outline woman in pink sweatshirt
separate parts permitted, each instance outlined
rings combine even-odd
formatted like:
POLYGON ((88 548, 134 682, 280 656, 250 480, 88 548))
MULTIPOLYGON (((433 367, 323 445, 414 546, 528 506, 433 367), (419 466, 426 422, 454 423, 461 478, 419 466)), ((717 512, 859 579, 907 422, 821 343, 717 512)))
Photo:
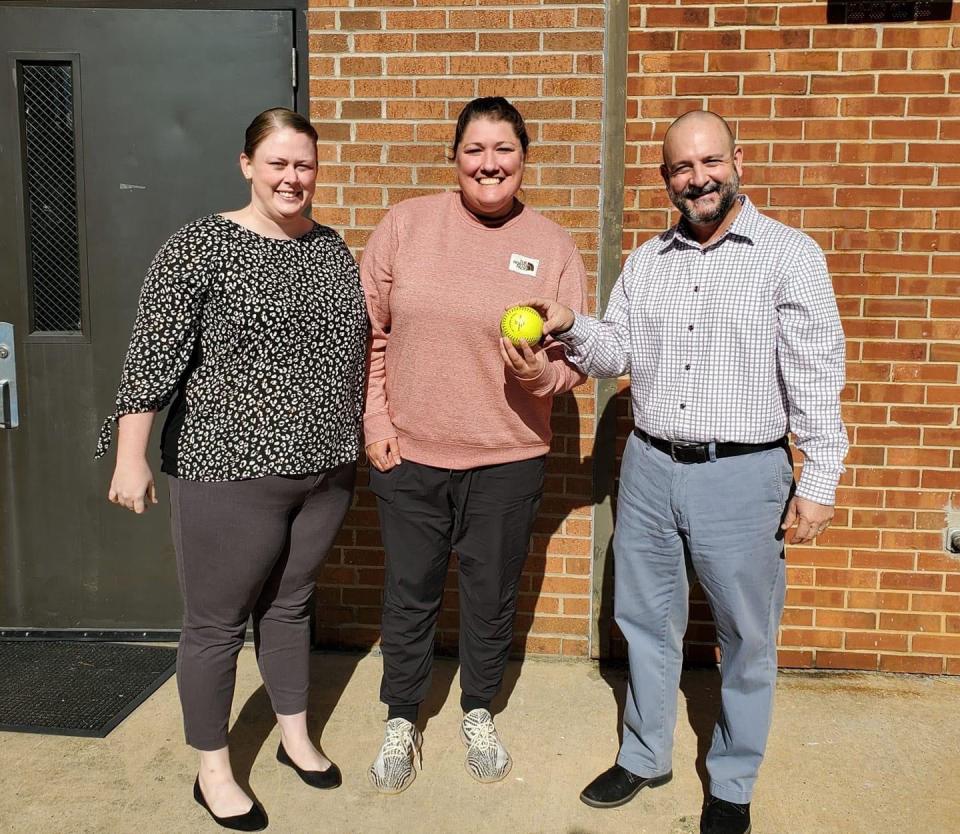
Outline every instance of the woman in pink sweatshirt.
POLYGON ((476 98, 460 113, 452 149, 460 190, 411 199, 392 208, 372 234, 362 260, 361 277, 373 330, 364 423, 371 489, 377 496, 386 561, 382 627, 383 676, 380 699, 389 707, 385 738, 368 776, 381 793, 400 793, 416 778, 413 761, 423 739, 416 726, 418 709, 429 688, 435 629, 451 550, 459 557, 462 739, 467 748, 466 769, 479 782, 495 782, 507 775, 513 762, 498 737, 490 714, 490 702, 499 690, 512 639, 518 584, 542 493, 553 397, 581 383, 584 378, 567 360, 559 343, 515 348, 498 334, 503 309, 526 297, 549 296, 579 311, 583 306, 586 269, 568 233, 518 200, 529 140, 521 114, 504 98, 476 98))

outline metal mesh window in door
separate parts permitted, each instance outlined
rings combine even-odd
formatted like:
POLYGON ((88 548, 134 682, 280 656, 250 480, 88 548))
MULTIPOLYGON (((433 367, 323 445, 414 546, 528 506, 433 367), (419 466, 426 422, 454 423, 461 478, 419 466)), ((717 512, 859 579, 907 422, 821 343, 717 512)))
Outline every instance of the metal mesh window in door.
POLYGON ((25 151, 25 183, 27 215, 27 235, 32 303, 31 332, 80 332, 82 303, 77 188, 77 167, 74 124, 74 89, 73 68, 70 62, 20 61, 21 125, 25 151))

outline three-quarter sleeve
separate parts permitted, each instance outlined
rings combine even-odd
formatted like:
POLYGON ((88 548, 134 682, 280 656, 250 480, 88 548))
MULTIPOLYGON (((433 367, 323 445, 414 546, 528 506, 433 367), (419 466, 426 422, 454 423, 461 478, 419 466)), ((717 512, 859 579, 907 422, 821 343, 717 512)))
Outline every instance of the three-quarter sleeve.
POLYGON ((147 273, 141 292, 133 330, 123 367, 114 410, 101 427, 96 456, 100 457, 110 448, 112 424, 126 414, 160 411, 170 402, 193 353, 210 273, 210 252, 193 239, 189 225, 169 239, 156 255, 147 273))

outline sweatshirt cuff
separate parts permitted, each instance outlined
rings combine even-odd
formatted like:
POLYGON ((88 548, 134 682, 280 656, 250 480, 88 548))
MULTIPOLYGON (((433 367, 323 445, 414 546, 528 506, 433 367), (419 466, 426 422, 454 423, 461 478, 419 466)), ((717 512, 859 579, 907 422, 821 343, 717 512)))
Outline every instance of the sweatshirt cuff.
POLYGON ((796 491, 797 496, 825 505, 831 506, 835 505, 837 488, 840 476, 830 472, 820 471, 808 464, 804 464, 796 491))
POLYGON ((527 379, 516 376, 514 377, 520 386, 529 393, 535 396, 542 397, 553 393, 556 381, 556 372, 552 362, 547 361, 536 377, 527 379))
POLYGON ((364 415, 364 445, 367 446, 373 443, 397 436, 397 431, 394 426, 387 411, 383 411, 364 415))

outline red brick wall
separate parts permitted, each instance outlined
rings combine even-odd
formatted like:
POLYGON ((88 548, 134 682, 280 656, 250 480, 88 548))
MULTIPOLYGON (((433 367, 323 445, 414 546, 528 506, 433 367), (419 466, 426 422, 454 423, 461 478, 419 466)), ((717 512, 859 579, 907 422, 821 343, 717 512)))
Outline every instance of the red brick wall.
MULTIPOLYGON (((947 510, 960 507, 960 433, 957 429, 960 286, 960 21, 862 27, 827 24, 825 2, 764 3, 655 0, 630 7, 623 253, 673 222, 657 171, 660 137, 672 118, 689 109, 707 107, 729 118, 746 150, 745 188, 761 209, 813 235, 828 254, 850 348, 844 413, 853 441, 834 528, 813 547, 790 547, 788 605, 781 634, 783 666, 960 673, 960 564, 941 549, 947 510)), ((311 0, 311 115, 322 136, 316 216, 341 230, 357 254, 387 207, 402 199, 453 185, 453 175, 444 155, 461 104, 476 95, 503 94, 516 102, 530 123, 533 146, 524 198, 571 231, 595 271, 599 232, 604 7, 600 4, 407 0, 311 0)), ((592 442, 597 419, 592 385, 557 401, 546 498, 523 581, 517 650, 579 657, 589 652, 592 442)), ((383 561, 373 498, 363 488, 319 584, 318 637, 327 645, 368 647, 377 642, 383 561)), ((695 588, 688 642, 691 656, 714 655, 708 609, 695 588)), ((449 650, 457 644, 456 588, 449 583, 438 642, 449 650)), ((631 422, 622 396, 617 403, 621 442, 631 422)))
MULTIPOLYGON (((730 120, 745 151, 745 190, 761 210, 814 236, 828 255, 848 342, 848 383, 842 399, 852 444, 834 526, 813 546, 789 547, 787 608, 781 631, 781 663, 785 666, 960 674, 960 560, 943 552, 943 533, 949 508, 960 510, 960 430, 958 426, 960 343, 960 4, 954 4, 953 21, 865 26, 827 25, 825 2, 763 3, 660 0, 630 7, 624 252, 673 222, 657 169, 662 134, 671 119, 690 109, 709 108, 730 120)), ((693 654, 713 645, 706 604, 694 600, 690 635, 693 654)))
MULTIPOLYGON (((453 166, 445 159, 456 117, 465 102, 478 95, 505 95, 518 106, 528 123, 532 144, 524 182, 524 200, 573 233, 591 273, 595 270, 598 245, 602 79, 603 4, 509 1, 484 3, 421 0, 312 0, 309 14, 311 114, 321 136, 321 169, 314 216, 340 230, 357 254, 388 207, 406 198, 454 185, 453 166)), ((516 650, 576 657, 587 655, 590 618, 591 514, 590 501, 594 398, 592 385, 556 400, 553 449, 549 459, 546 495, 522 581, 516 650)), ((321 578, 318 596, 318 637, 325 645, 369 647, 378 640, 383 564, 374 499, 363 488, 321 578)), ((440 619, 440 647, 456 648, 458 615, 455 574, 451 573, 440 619)))

